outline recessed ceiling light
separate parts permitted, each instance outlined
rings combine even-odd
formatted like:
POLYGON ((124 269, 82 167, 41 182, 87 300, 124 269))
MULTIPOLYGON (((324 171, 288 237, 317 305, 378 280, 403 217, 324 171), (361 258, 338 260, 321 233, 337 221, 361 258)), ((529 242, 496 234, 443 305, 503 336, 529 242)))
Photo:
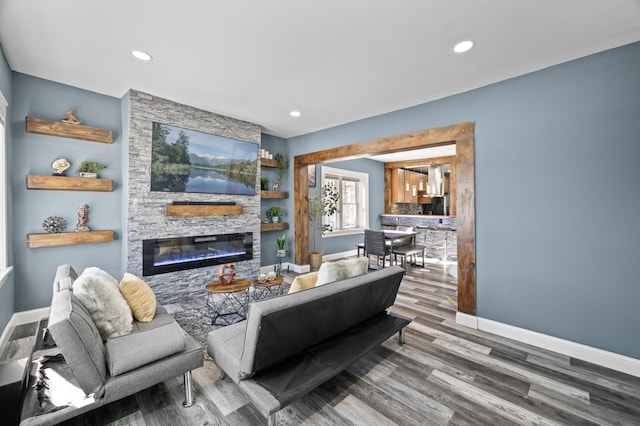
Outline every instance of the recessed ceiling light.
POLYGON ((453 47, 453 51, 456 53, 463 53, 468 51, 474 46, 474 42, 471 40, 465 40, 458 43, 453 47))
POLYGON ((149 54, 145 52, 138 50, 132 50, 131 53, 134 57, 140 60, 144 61, 148 61, 152 60, 152 56, 149 54))
POLYGON ((301 116, 301 112, 296 110, 291 110, 293 111, 289 111, 291 112, 289 113, 291 117, 295 117, 296 118, 301 116))

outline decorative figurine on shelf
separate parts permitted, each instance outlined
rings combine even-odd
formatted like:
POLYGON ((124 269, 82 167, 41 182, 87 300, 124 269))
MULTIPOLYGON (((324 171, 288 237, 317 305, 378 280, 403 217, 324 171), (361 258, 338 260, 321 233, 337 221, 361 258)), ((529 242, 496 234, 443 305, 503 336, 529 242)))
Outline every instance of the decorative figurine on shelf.
POLYGON ((61 122, 78 125, 82 122, 74 116, 74 112, 72 109, 68 109, 66 112, 65 116, 61 120, 61 122))
POLYGON ((232 263, 226 263, 228 264, 223 264, 219 266, 217 271, 219 283, 224 285, 229 284, 233 281, 236 271, 235 265, 232 263))
POLYGON ((66 221, 62 217, 56 216, 49 216, 43 221, 42 226, 44 230, 48 233, 59 233, 63 231, 66 227, 66 221))
POLYGON ((78 215, 78 222, 75 228, 75 232, 86 232, 91 230, 86 224, 88 220, 89 208, 89 204, 84 204, 79 208, 78 215))
POLYGON ((54 161, 51 165, 52 167, 55 171, 56 172, 51 175, 54 176, 66 176, 66 170, 70 167, 70 163, 65 159, 64 158, 60 158, 55 160, 54 161))
POLYGON ((276 192, 278 191, 279 183, 275 183, 273 186, 272 190, 276 192))

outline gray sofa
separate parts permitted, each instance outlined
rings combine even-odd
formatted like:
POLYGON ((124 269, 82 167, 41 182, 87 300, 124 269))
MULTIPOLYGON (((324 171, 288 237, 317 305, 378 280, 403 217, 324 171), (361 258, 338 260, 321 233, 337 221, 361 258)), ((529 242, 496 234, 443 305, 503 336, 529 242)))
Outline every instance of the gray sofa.
POLYGON ((154 319, 148 323, 134 322, 134 331, 128 335, 111 338, 103 342, 91 316, 74 295, 71 287, 77 275, 70 265, 61 265, 57 271, 47 330, 53 339, 49 346, 45 340, 37 343, 30 381, 31 387, 42 388, 47 392, 37 392, 28 388, 22 408, 21 425, 32 425, 55 424, 80 414, 130 395, 184 373, 185 407, 193 404, 191 389, 191 371, 203 365, 203 351, 199 343, 185 333, 163 307, 158 305, 154 319), (55 389, 59 384, 52 381, 41 384, 43 379, 50 380, 56 377, 65 377, 68 386, 55 389), (73 401, 71 396, 59 395, 64 388, 66 393, 76 393, 81 399, 73 401), (55 401, 66 398, 70 400, 62 405, 55 401), (51 359, 44 364, 34 361, 37 359, 51 359))
POLYGON ((402 268, 395 266, 378 271, 275 298, 255 302, 251 306, 246 320, 229 326, 211 331, 208 336, 207 351, 219 367, 244 391, 261 413, 267 417, 269 425, 276 423, 277 412, 293 401, 342 371, 352 362, 398 332, 402 344, 402 330, 411 320, 385 311, 393 304, 404 273, 402 268))

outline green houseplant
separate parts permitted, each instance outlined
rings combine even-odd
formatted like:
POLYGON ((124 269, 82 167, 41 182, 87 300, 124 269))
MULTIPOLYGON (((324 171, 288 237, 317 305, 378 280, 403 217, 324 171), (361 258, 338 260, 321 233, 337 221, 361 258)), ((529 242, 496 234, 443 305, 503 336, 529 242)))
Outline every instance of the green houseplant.
POLYGON ((277 223, 279 221, 279 217, 283 216, 283 212, 281 208, 277 206, 272 206, 274 207, 270 207, 266 212, 266 215, 271 217, 273 223, 277 223))
POLYGON ((280 153, 276 153, 274 159, 277 161, 276 176, 274 184, 274 191, 277 191, 279 185, 284 177, 286 173, 287 167, 287 162, 285 156, 280 153))
POLYGON ((312 228, 312 250, 310 253, 310 269, 317 270, 322 262, 322 251, 316 250, 316 236, 319 232, 322 236, 327 232, 332 232, 331 226, 323 223, 323 217, 335 214, 338 210, 338 204, 340 196, 338 189, 334 186, 330 184, 326 184, 321 187, 320 194, 307 196, 308 206, 308 214, 310 227, 312 228))
POLYGON ((77 170, 80 173, 81 177, 86 177, 93 178, 97 177, 97 172, 106 168, 107 166, 101 163, 94 161, 90 161, 86 160, 81 162, 81 163, 77 170))
POLYGON ((286 235, 282 234, 277 236, 276 241, 278 248, 277 256, 280 257, 284 257, 286 254, 285 244, 286 240, 286 235))
POLYGON ((260 180, 261 186, 261 190, 268 190, 269 179, 265 177, 262 177, 260 180))

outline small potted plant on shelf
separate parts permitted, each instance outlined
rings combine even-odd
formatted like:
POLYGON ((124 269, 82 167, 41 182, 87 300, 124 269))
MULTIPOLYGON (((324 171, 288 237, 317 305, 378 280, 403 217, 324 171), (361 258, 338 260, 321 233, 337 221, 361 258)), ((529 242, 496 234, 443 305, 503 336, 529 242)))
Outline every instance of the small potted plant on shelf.
POLYGON ((266 191, 268 190, 269 180, 268 178, 264 177, 263 176, 260 180, 261 186, 261 190, 266 191))
POLYGON ((277 162, 276 176, 273 189, 274 191, 278 191, 279 185, 286 173, 287 169, 287 165, 286 158, 280 153, 276 153, 274 158, 277 162))
POLYGON ((328 184, 324 184, 321 189, 320 194, 316 195, 307 196, 308 206, 308 211, 309 223, 312 229, 312 251, 309 253, 310 257, 310 266, 311 270, 318 270, 322 261, 322 251, 316 251, 316 233, 323 235, 327 232, 332 232, 331 226, 323 223, 323 216, 331 216, 338 211, 338 201, 340 197, 338 190, 335 186, 328 184))
POLYGON ((285 234, 281 234, 276 238, 276 242, 278 247, 277 253, 277 257, 285 257, 286 255, 286 251, 285 246, 286 236, 285 234))
POLYGON ((106 165, 100 163, 95 161, 85 161, 87 160, 81 162, 80 166, 78 167, 77 172, 79 172, 81 177, 88 178, 97 178, 97 172, 106 168, 106 165))
POLYGON ((283 212, 281 208, 277 206, 274 206, 269 208, 266 212, 267 215, 271 217, 273 223, 278 223, 279 221, 279 217, 283 216, 283 212))

